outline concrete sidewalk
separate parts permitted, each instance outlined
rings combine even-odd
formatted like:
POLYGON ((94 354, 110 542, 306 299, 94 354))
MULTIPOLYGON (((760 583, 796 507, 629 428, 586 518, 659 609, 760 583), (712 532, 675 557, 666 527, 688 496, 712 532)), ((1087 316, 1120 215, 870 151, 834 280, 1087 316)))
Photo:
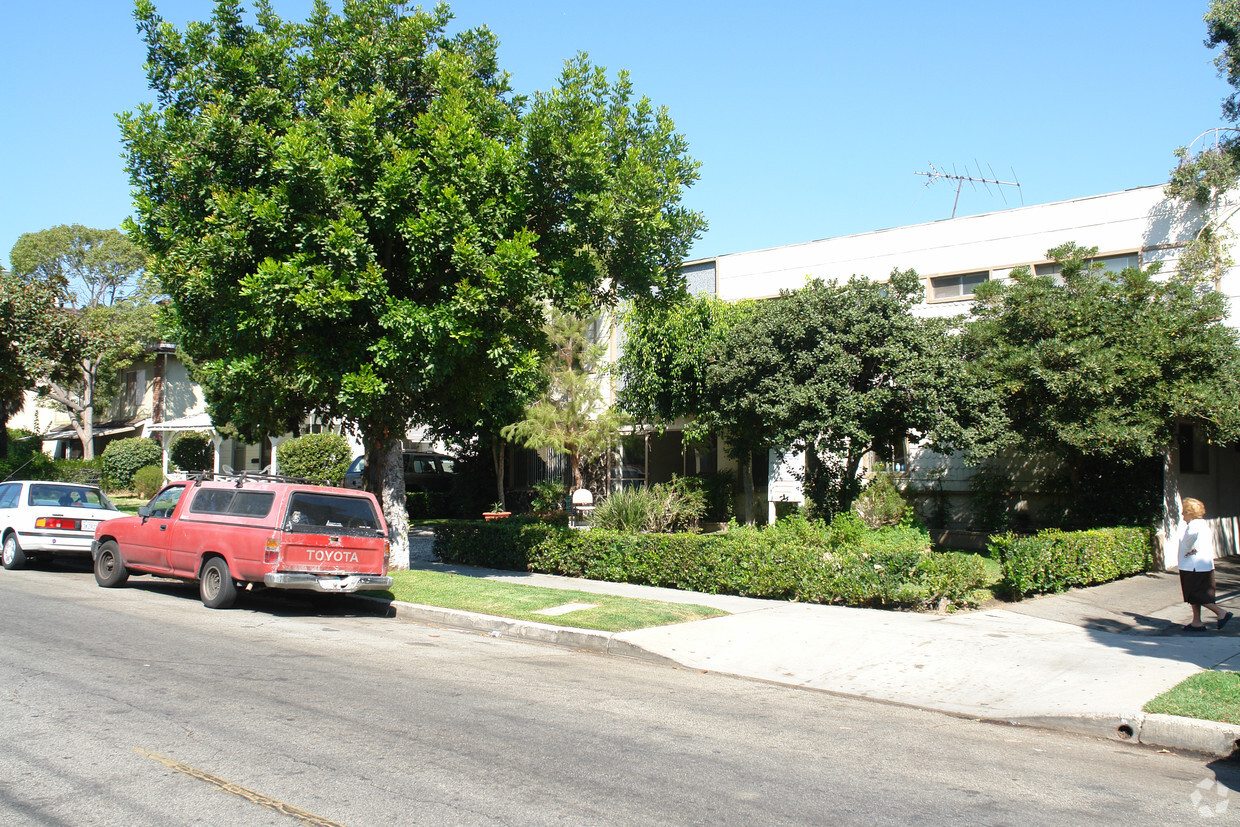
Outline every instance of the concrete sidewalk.
POLYGON ((1183 633, 1189 614, 1174 574, 1145 575, 1114 583, 977 611, 945 615, 871 610, 705 594, 535 574, 497 571, 432 562, 423 558, 414 567, 527 584, 719 607, 731 614, 690 623, 610 634, 397 603, 398 616, 586 649, 673 662, 683 666, 978 718, 1071 730, 1104 737, 1223 755, 1231 754, 1240 739, 1240 727, 1141 712, 1144 703, 1202 669, 1240 670, 1240 560, 1220 561, 1218 602, 1238 615, 1224 631, 1216 631, 1211 614, 1207 633, 1183 633))

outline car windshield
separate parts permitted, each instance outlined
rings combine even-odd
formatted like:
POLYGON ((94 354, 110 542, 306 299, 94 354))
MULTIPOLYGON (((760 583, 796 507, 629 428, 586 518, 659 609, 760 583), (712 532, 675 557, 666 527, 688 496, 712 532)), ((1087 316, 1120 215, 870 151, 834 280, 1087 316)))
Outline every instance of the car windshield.
POLYGON ((32 506, 48 506, 71 507, 117 511, 115 507, 99 489, 81 486, 61 484, 32 484, 29 489, 28 504, 32 506))

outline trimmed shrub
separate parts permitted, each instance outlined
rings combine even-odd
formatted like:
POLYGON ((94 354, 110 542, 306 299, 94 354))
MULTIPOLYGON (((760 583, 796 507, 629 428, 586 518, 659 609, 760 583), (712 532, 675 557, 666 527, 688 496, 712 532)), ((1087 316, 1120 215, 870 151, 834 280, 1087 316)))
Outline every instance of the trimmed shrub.
POLYGON ((736 528, 723 534, 641 534, 599 529, 576 531, 521 517, 493 522, 460 522, 436 527, 438 553, 445 559, 468 564, 724 594, 863 606, 945 607, 963 602, 983 581, 981 560, 963 560, 929 551, 929 537, 922 531, 906 527, 869 531, 855 514, 840 514, 830 527, 793 517, 766 528, 736 528))
POLYGON ((102 455, 104 481, 107 488, 111 490, 132 488, 135 472, 148 465, 162 465, 162 449, 159 443, 149 438, 126 438, 109 442, 102 455))
POLYGON ((325 433, 309 434, 280 444, 277 449, 279 470, 281 474, 315 480, 323 480, 338 484, 343 480, 352 458, 352 451, 346 438, 342 434, 325 433))
POLYGON ((909 512, 909 508, 896 483, 892 474, 880 473, 874 476, 864 488, 853 505, 853 511, 871 528, 897 525, 904 521, 909 512))
POLYGON ((210 435, 204 432, 184 432, 171 445, 169 451, 171 460, 180 470, 188 472, 198 472, 212 470, 214 465, 214 446, 210 435))
POLYGON ((1068 532, 1054 529, 1042 531, 1033 536, 1003 535, 991 539, 990 546, 1002 565, 1004 583, 1015 598, 1037 593, 1060 592, 1070 588, 1098 584, 1150 570, 1154 561, 1154 548, 1152 532, 1144 528, 1110 528, 1068 532))
POLYGON ((164 483, 164 478, 161 466, 157 465, 149 465, 141 468, 134 473, 132 486, 135 492, 139 497, 148 499, 154 496, 162 487, 164 483))

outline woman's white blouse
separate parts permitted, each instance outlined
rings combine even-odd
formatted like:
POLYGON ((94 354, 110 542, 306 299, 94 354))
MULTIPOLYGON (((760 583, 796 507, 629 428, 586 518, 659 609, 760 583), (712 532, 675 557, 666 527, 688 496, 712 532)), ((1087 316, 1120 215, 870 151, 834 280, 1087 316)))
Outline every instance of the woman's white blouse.
POLYGON ((1178 559, 1178 569, 1186 571, 1208 571, 1214 568, 1215 547, 1212 529, 1206 520, 1198 518, 1189 522, 1185 528, 1180 540, 1178 559))

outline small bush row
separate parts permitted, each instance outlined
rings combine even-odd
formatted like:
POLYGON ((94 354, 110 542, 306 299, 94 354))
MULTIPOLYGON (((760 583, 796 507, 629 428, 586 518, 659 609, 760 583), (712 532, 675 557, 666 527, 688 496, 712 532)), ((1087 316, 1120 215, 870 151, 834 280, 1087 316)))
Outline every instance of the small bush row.
POLYGON ((843 605, 922 608, 964 604, 983 581, 983 566, 977 558, 930 552, 928 535, 916 528, 902 527, 869 530, 856 515, 840 514, 829 527, 796 517, 762 529, 736 528, 722 534, 637 534, 599 529, 576 531, 534 520, 517 518, 492 522, 466 522, 437 526, 437 552, 444 558, 466 564, 715 593, 843 605))
POLYGON ((1152 569, 1155 565, 1152 531, 1141 528, 1111 528, 1079 531, 1044 530, 1032 536, 1007 534, 991 538, 990 549, 1002 565, 1004 584, 1016 599, 1030 594, 1058 592, 1071 588, 1104 583, 1152 569))

